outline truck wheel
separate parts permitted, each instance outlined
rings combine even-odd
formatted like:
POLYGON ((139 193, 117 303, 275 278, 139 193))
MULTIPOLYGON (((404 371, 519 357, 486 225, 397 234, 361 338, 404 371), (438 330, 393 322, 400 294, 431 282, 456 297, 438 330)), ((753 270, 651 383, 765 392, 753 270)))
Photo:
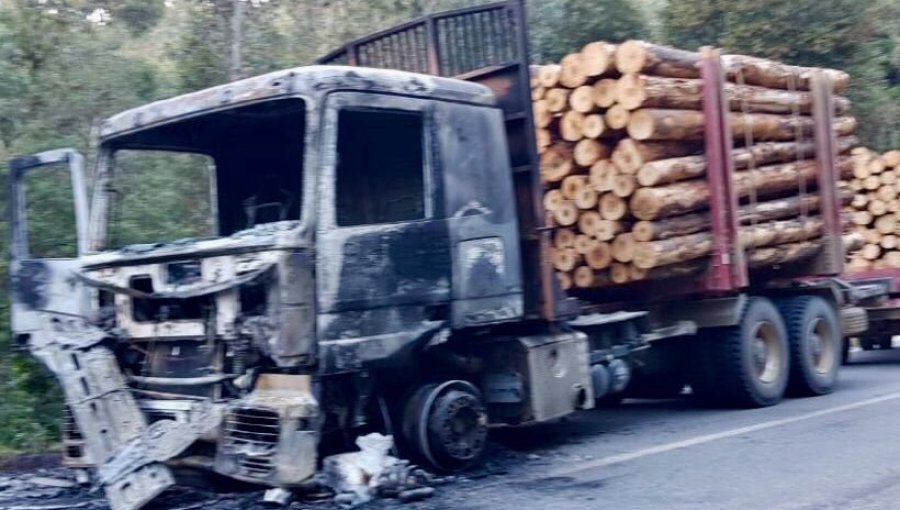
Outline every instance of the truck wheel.
POLYGON ((485 449, 488 429, 488 419, 485 405, 477 388, 465 381, 450 381, 442 383, 426 385, 418 389, 407 403, 404 414, 403 427, 404 438, 416 459, 442 471, 456 471, 470 466, 479 461, 485 449))
POLYGON ((800 296, 780 302, 780 307, 787 329, 790 352, 790 373, 788 387, 789 393, 800 396, 822 395, 832 392, 837 379, 838 369, 843 350, 840 328, 837 316, 833 308, 826 300, 816 296, 800 296))
POLYGON ((748 302, 739 325, 711 331, 698 343, 697 362, 697 371, 692 380, 692 392, 702 403, 750 408, 775 405, 782 399, 788 380, 789 351, 785 326, 777 309, 769 299, 761 297, 751 297, 748 302))

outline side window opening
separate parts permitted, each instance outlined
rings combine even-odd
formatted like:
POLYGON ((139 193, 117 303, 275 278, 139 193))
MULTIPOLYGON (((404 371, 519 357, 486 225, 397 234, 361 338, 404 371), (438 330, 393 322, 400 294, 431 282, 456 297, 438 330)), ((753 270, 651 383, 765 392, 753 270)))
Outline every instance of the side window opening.
POLYGON ((426 218, 425 195, 424 115, 419 112, 398 111, 344 110, 339 112, 338 127, 336 185, 336 220, 338 226, 350 226, 419 220, 426 218))
POLYGON ((77 256, 78 249, 76 221, 73 200, 72 178, 67 164, 56 164, 45 168, 25 172, 22 178, 24 189, 25 217, 27 224, 29 258, 73 258, 77 256))

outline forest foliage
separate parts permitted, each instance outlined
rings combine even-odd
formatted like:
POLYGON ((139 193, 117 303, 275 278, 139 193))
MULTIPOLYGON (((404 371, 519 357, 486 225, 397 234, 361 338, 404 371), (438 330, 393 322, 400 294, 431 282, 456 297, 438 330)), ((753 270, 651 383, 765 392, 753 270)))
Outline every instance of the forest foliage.
MULTIPOLYGON (((260 73, 309 63, 345 41, 407 20, 420 14, 482 3, 478 0, 153 0, 0 0, 0 160, 57 147, 75 147, 88 155, 89 168, 97 153, 91 142, 104 116, 150 101, 260 73), (235 6, 241 9, 240 66, 232 65, 235 6)), ((842 68, 852 72, 851 94, 863 142, 878 149, 900 146, 900 7, 898 0, 755 0, 528 0, 532 59, 537 63, 550 62, 592 40, 643 38, 691 49, 713 44, 729 51, 774 58, 797 64, 842 68)), ((0 449, 40 450, 57 440, 60 399, 55 386, 29 358, 15 352, 10 343, 6 277, 0 281, 0 449)), ((130 242, 153 236, 159 211, 174 208, 196 223, 184 194, 174 184, 176 171, 162 171, 145 184, 156 191, 153 200, 138 205, 139 214, 125 222, 130 242)), ((49 207, 29 212, 50 233, 41 240, 50 248, 71 241, 71 216, 49 207)), ((8 225, 0 222, 0 246, 5 254, 8 225)), ((0 270, 6 275, 7 257, 0 258, 0 270)), ((6 196, 0 194, 0 205, 5 210, 6 196)))

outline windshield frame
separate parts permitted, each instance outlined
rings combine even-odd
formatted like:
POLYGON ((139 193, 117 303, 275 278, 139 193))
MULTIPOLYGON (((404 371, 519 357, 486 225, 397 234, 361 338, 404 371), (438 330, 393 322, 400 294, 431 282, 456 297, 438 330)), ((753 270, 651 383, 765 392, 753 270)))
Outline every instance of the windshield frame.
MULTIPOLYGON (((316 101, 322 99, 300 94, 287 94, 266 98, 262 100, 248 101, 217 108, 212 108, 189 115, 176 117, 148 126, 115 134, 101 140, 94 172, 90 212, 89 211, 87 254, 119 250, 108 246, 110 230, 110 214, 112 210, 114 192, 112 191, 115 178, 115 152, 121 150, 147 150, 160 151, 169 150, 176 153, 193 154, 206 154, 198 151, 130 146, 117 143, 120 139, 140 131, 149 130, 178 122, 253 105, 289 99, 301 99, 305 104, 302 165, 301 180, 297 182, 301 187, 302 192, 299 220, 289 236, 290 242, 299 245, 307 245, 315 224, 318 151, 317 147, 319 124, 316 101)), ((218 187, 218 174, 209 183, 209 187, 218 187)), ((211 238, 218 239, 230 237, 225 235, 214 234, 211 238)), ((210 193, 218 193, 218 189, 210 189, 210 193)), ((218 214, 214 205, 212 214, 218 214)), ((213 218, 217 226, 219 222, 217 218, 213 218)))

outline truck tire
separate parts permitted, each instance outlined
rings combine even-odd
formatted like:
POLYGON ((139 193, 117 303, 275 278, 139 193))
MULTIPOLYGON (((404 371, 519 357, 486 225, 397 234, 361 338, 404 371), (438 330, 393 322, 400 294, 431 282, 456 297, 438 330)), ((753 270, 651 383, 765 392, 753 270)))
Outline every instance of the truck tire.
POLYGON ((788 386, 788 393, 797 396, 810 396, 827 394, 832 392, 836 383, 843 349, 840 327, 837 315, 833 307, 823 298, 816 296, 799 296, 779 302, 779 306, 786 325, 790 350, 790 370, 788 386))
POLYGON ((775 405, 782 399, 788 382, 789 350, 785 327, 777 308, 769 299, 762 297, 752 297, 748 301, 737 326, 708 330, 699 340, 695 351, 696 363, 691 382, 693 396, 703 403, 721 406, 751 408, 775 405))
POLYGON ((430 384, 420 387, 406 403, 403 421, 403 431, 404 439, 415 459, 439 471, 452 472, 467 468, 480 460, 485 450, 488 430, 488 419, 485 405, 478 389, 466 381, 449 381, 439 384, 430 384))

